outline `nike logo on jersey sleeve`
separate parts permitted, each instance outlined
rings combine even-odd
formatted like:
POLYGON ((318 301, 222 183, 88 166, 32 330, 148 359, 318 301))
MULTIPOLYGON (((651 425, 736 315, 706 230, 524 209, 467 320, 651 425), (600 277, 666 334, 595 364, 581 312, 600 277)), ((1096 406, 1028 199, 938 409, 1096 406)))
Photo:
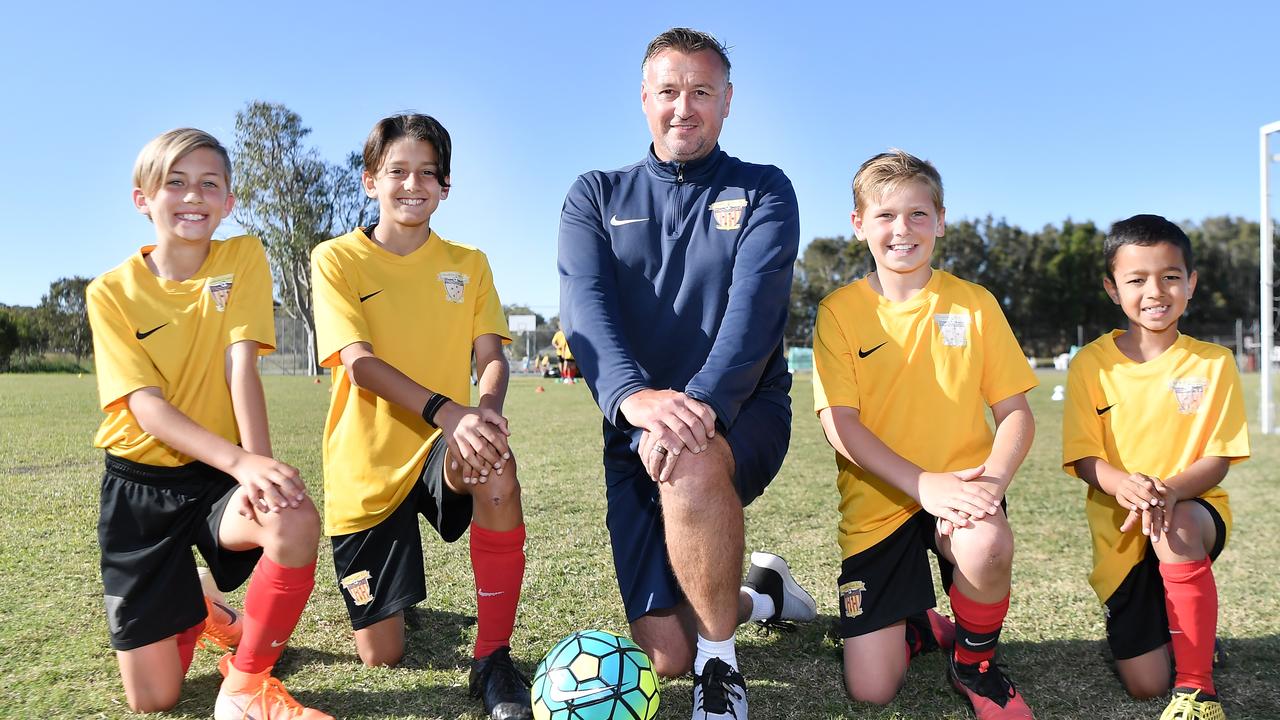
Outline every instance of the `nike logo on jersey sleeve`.
POLYGON ((858 354, 859 358, 864 358, 864 359, 885 345, 888 341, 885 341, 869 349, 864 350, 859 348, 858 354))
POLYGON ((1096 408, 1096 412, 1099 417, 1105 414, 1115 406, 1115 404, 1113 404, 1100 408, 1096 408))
POLYGON ((143 340, 145 339, 163 327, 167 326, 167 323, 165 323, 145 332, 138 330, 135 331, 135 335, 138 340, 143 340))
POLYGON ((384 290, 379 290, 372 293, 365 295, 359 297, 359 301, 362 303, 371 298, 381 293, 384 290))

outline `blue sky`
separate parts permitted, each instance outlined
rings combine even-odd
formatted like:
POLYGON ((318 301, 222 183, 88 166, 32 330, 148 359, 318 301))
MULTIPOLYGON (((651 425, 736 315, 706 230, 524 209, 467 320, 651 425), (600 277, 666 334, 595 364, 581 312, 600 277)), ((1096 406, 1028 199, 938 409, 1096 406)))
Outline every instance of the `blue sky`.
POLYGON ((528 304, 547 316, 557 313, 556 234, 563 195, 578 173, 641 160, 649 140, 639 101, 639 65, 647 40, 670 25, 688 25, 712 32, 731 45, 735 94, 721 146, 743 159, 779 165, 795 183, 801 206, 802 239, 848 233, 851 173, 867 156, 894 145, 935 161, 945 181, 949 219, 994 215, 1031 229, 1069 217, 1104 224, 1140 211, 1196 220, 1216 213, 1258 218, 1258 126, 1280 119, 1280 3, 1094 2, 1067 3, 888 3, 702 2, 680 11, 674 3, 396 3, 21 3, 8 10, 0 34, 0 93, 8 110, 0 114, 1 303, 34 305, 55 278, 101 273, 153 238, 151 227, 130 205, 130 171, 137 152, 150 137, 175 126, 197 126, 231 143, 235 112, 254 99, 283 103, 301 115, 321 153, 334 160, 359 147, 375 119, 407 108, 434 114, 454 135, 453 190, 431 223, 441 235, 487 251, 503 302, 528 304))

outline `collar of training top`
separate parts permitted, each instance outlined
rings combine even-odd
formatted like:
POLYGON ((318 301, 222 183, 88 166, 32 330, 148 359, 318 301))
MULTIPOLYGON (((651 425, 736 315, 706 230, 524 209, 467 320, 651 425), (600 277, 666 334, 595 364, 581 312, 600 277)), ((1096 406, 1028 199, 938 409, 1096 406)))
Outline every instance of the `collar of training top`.
POLYGON ((687 163, 665 162, 658 159, 651 143, 645 164, 650 173, 658 179, 669 182, 691 182, 713 174, 720 163, 727 155, 717 143, 710 153, 704 157, 687 163))

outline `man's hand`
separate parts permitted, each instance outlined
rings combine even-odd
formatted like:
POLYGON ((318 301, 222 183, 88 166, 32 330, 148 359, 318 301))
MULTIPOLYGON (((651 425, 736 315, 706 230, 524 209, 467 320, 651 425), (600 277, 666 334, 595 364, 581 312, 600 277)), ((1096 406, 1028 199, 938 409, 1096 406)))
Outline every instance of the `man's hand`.
POLYGON ((254 512, 278 512, 288 508, 297 508, 305 497, 305 487, 301 481, 300 472, 292 466, 269 457, 243 452, 231 465, 228 472, 246 489, 240 508, 236 511, 243 516, 252 519, 254 512))
POLYGON ((678 454, 674 453, 659 445, 656 439, 657 435, 645 430, 642 434, 638 450, 639 456, 647 472, 654 482, 664 482, 669 480, 679 459, 678 454))
POLYGON ((450 450, 455 468, 461 468, 465 484, 485 483, 491 471, 502 475, 505 461, 511 457, 507 438, 510 434, 506 418, 492 409, 469 407, 450 401, 437 412, 435 417, 450 450))
POLYGON ((944 525, 938 524, 939 531, 944 535, 949 535, 954 529, 972 527, 975 521, 999 510, 1000 498, 982 483, 968 482, 983 476, 984 466, 956 472, 925 472, 920 475, 918 487, 920 504, 927 512, 952 526, 944 531, 944 525))
MULTIPOLYGON (((663 449, 658 454, 677 456, 686 449, 696 453, 706 450, 708 439, 715 436, 715 413, 708 405, 677 391, 645 389, 628 396, 621 404, 620 409, 627 421, 636 427, 642 428, 654 436, 655 447, 663 449)), ((647 464, 648 458, 642 458, 647 464)))

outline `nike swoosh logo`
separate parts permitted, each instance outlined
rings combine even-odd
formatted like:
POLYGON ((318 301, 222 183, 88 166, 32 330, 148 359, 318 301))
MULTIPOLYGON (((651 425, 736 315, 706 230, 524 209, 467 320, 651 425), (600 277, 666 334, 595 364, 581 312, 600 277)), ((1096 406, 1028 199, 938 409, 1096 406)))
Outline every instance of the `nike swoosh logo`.
POLYGON ((986 641, 979 643, 974 643, 967 638, 965 638, 963 643, 967 646, 971 648, 980 648, 991 644, 996 641, 994 637, 986 641))
POLYGON ((145 339, 163 327, 167 326, 167 322, 163 324, 145 332, 138 330, 135 331, 136 338, 139 340, 145 339))
POLYGON ((234 625, 237 621, 238 615, 234 609, 228 606, 214 600, 211 600, 211 605, 221 610, 227 614, 230 619, 227 624, 230 625, 234 625))
POLYGON ((1113 408, 1116 405, 1114 404, 1101 408, 1097 408, 1096 412, 1099 417, 1103 415, 1113 408))
POLYGON ((494 597, 499 596, 504 594, 504 591, 488 592, 481 590, 477 590, 479 596, 484 597, 494 597))
POLYGON ((272 648, 277 648, 282 646, 286 644, 288 640, 284 641, 278 641, 272 640, 270 644, 272 648))
POLYGON ((615 686, 568 691, 560 689, 559 684, 564 681, 573 682, 572 677, 566 669, 557 669, 550 673, 550 686, 547 694, 551 701, 562 703, 615 691, 615 686))
POLYGON ((371 298, 381 293, 383 290, 379 290, 372 293, 359 297, 359 301, 362 303, 371 298))
POLYGON ((865 358, 880 348, 887 344, 887 341, 879 344, 867 350, 859 349, 858 354, 859 358, 865 358))
POLYGON ((610 220, 611 225, 616 227, 636 223, 649 221, 649 217, 641 218, 620 220, 615 213, 610 220))

